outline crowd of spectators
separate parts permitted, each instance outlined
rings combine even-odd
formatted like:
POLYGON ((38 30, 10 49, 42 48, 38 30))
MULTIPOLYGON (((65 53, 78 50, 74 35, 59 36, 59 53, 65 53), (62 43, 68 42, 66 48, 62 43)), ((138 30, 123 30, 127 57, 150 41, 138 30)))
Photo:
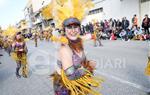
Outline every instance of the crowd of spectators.
POLYGON ((147 14, 146 16, 145 14, 145 18, 143 19, 141 25, 139 22, 138 24, 138 19, 136 15, 135 14, 130 22, 126 17, 121 18, 123 19, 121 20, 118 19, 118 20, 110 18, 109 20, 103 20, 99 22, 97 22, 99 21, 93 23, 89 22, 88 24, 84 25, 81 26, 81 35, 83 35, 87 33, 94 33, 94 27, 95 23, 99 26, 99 31, 101 34, 101 38, 103 39, 107 39, 114 40, 121 39, 125 41, 132 40, 130 39, 137 40, 149 40, 150 38, 150 34, 149 30, 150 26, 150 19, 147 14))

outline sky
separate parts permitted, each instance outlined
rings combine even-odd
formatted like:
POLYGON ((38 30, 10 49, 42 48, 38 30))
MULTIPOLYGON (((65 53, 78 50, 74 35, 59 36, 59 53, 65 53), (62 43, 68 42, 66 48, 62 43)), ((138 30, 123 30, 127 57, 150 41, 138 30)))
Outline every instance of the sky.
POLYGON ((24 13, 23 11, 27 3, 27 0, 0 0, 0 13, 1 11, 0 16, 0 27, 1 25, 2 29, 6 29, 9 25, 14 25, 20 21, 20 20, 24 18, 24 13))

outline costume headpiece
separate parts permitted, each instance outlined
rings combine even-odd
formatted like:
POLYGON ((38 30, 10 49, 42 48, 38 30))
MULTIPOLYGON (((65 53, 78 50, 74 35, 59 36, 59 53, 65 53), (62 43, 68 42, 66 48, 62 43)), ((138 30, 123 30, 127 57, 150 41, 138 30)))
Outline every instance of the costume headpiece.
POLYGON ((76 18, 66 18, 68 19, 64 20, 63 25, 64 27, 69 25, 76 24, 74 25, 79 25, 80 27, 80 21, 76 18))
POLYGON ((49 7, 49 12, 45 12, 45 19, 47 15, 48 17, 48 14, 51 14, 53 19, 56 21, 56 26, 59 27, 63 25, 61 24, 65 21, 64 20, 70 19, 68 18, 72 18, 71 20, 77 22, 76 21, 75 19, 73 20, 73 18, 75 18, 78 20, 79 20, 79 22, 85 17, 88 12, 88 9, 94 6, 93 5, 93 4, 91 0, 52 0, 50 4, 48 5, 49 7))
POLYGON ((53 3, 48 4, 47 6, 43 7, 41 13, 44 19, 49 20, 47 19, 52 19, 52 13, 51 13, 53 5, 52 4, 53 3))
MULTIPOLYGON (((89 9, 93 7, 94 5, 91 0, 51 0, 50 4, 49 4, 45 7, 43 8, 42 13, 42 14, 45 19, 48 18, 53 18, 55 22, 56 27, 58 28, 62 28, 62 26, 66 26, 70 24, 75 24, 80 25, 80 23, 83 19, 88 13, 89 9)), ((66 38, 64 36, 61 40, 60 38, 60 42, 66 43, 68 42, 66 38)))
POLYGON ((8 36, 11 37, 15 35, 17 35, 15 34, 19 31, 18 30, 15 26, 9 26, 3 33, 4 36, 8 36))

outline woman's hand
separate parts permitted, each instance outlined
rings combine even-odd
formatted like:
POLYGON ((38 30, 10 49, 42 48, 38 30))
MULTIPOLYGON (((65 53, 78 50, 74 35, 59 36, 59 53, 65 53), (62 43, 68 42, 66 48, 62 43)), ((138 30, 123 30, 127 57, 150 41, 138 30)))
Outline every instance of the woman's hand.
POLYGON ((83 67, 87 69, 88 70, 93 73, 94 70, 96 66, 96 62, 91 60, 87 61, 83 64, 83 67))
POLYGON ((91 68, 95 69, 96 67, 96 62, 92 60, 91 61, 90 59, 89 64, 91 67, 91 68))

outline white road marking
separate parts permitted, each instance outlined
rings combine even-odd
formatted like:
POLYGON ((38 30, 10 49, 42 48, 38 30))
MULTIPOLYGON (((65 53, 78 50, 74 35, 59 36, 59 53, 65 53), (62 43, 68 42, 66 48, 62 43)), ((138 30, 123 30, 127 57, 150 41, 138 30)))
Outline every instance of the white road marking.
POLYGON ((107 78, 110 78, 124 84, 126 84, 130 86, 134 87, 140 90, 142 90, 146 92, 150 91, 150 88, 147 88, 138 84, 131 82, 130 82, 126 80, 124 80, 118 77, 112 75, 108 75, 108 74, 96 71, 96 73, 102 75, 107 78))

